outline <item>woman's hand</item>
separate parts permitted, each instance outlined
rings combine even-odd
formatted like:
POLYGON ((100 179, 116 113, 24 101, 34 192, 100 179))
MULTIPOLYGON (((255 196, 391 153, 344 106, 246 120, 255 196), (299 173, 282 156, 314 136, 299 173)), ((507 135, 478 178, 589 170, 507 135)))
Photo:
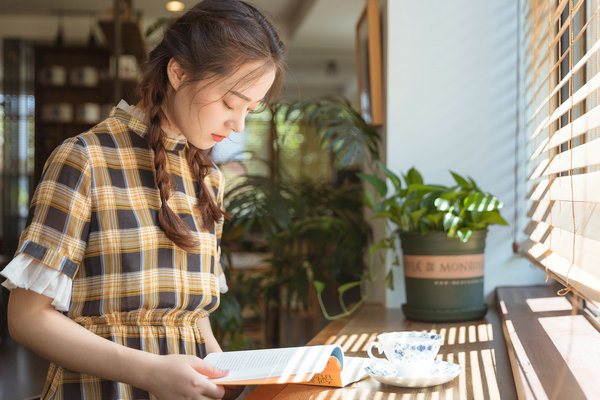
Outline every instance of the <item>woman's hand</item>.
POLYGON ((148 376, 148 386, 145 388, 160 400, 194 399, 222 399, 225 393, 224 388, 209 381, 209 378, 218 378, 226 376, 228 372, 219 369, 200 358, 194 356, 182 355, 165 355, 163 356, 157 356, 148 376))

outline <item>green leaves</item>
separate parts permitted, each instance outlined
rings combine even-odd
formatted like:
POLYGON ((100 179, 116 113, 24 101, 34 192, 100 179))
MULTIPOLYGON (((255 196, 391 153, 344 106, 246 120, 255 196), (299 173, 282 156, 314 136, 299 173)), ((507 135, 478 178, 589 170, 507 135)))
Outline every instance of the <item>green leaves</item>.
POLYGON ((478 221, 480 223, 487 224, 508 225, 508 223, 500 214, 497 210, 493 210, 495 211, 486 211, 482 212, 480 217, 478 221))
POLYGON ((503 207, 503 203, 498 200, 492 195, 476 191, 469 194, 464 200, 464 206, 467 210, 472 211, 476 211, 480 212, 497 210, 503 207))
POLYGON ((415 168, 411 168, 404 177, 405 181, 407 185, 418 184, 423 184, 423 179, 421 175, 415 168))
POLYGON ((353 108, 349 101, 341 99, 321 99, 319 100, 300 101, 287 105, 284 116, 285 120, 292 121, 302 121, 308 124, 314 125, 322 148, 327 151, 331 151, 335 162, 341 168, 345 168, 362 161, 375 160, 379 158, 378 147, 379 133, 363 119, 361 115, 353 108))
POLYGON ((325 289, 325 285, 323 282, 315 280, 313 280, 313 285, 315 289, 318 294, 323 293, 321 292, 325 289))
POLYGON ((399 192, 402 188, 401 181, 401 179, 384 165, 384 164, 379 161, 377 161, 377 166, 383 171, 385 175, 391 182, 395 191, 395 192, 399 192))
POLYGON ((362 173, 358 173, 357 175, 362 179, 366 181, 372 185, 380 196, 385 196, 387 193, 387 185, 385 181, 375 176, 362 173))
POLYGON ((452 171, 450 171, 451 174, 455 180, 458 185, 462 188, 470 188, 472 185, 464 178, 456 173, 452 171))
POLYGON ((390 269, 387 274, 385 280, 385 284, 386 288, 391 289, 389 290, 394 290, 393 270, 391 269, 390 269))
POLYGON ((473 230, 465 228, 464 228, 457 230, 457 235, 459 239, 463 242, 467 242, 471 236, 473 231, 473 230))
POLYGON ((379 162, 378 167, 393 187, 393 191, 387 191, 391 186, 377 176, 360 174, 361 178, 372 186, 380 198, 378 202, 372 193, 365 194, 365 203, 376 212, 375 218, 384 218, 398 226, 400 231, 420 232, 423 234, 434 231, 440 231, 447 232, 449 237, 456 237, 462 241, 468 241, 473 231, 485 229, 490 225, 508 225, 499 213, 499 209, 503 207, 503 203, 491 194, 481 191, 471 177, 464 177, 454 172, 449 171, 457 185, 451 186, 425 184, 422 175, 414 168, 409 169, 403 177, 404 181, 404 187, 399 177, 379 162))

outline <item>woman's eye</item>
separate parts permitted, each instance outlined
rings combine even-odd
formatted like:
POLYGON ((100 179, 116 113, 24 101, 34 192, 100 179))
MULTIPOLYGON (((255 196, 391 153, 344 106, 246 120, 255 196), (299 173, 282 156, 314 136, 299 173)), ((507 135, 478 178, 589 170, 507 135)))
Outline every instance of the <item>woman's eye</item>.
POLYGON ((227 102, 223 100, 223 105, 229 110, 233 110, 233 108, 227 104, 227 102))

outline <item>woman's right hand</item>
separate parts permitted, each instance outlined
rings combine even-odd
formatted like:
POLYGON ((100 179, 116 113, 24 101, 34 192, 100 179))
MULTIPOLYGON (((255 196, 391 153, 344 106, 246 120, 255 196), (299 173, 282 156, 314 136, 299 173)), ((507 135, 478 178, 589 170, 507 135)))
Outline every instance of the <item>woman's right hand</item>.
POLYGON ((228 372, 219 369, 200 358, 188 355, 165 355, 161 356, 156 356, 155 361, 151 367, 148 376, 148 381, 147 390, 160 400, 195 399, 201 400, 208 399, 222 399, 225 393, 224 388, 209 381, 209 378, 218 378, 226 376, 228 372))

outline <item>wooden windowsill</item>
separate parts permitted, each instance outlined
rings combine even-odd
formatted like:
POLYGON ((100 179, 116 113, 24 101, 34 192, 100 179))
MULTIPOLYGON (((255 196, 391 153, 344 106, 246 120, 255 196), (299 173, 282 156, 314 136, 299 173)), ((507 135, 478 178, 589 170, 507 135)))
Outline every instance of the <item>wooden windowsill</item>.
POLYGON ((250 400, 296 400, 300 399, 321 400, 363 399, 392 400, 417 399, 422 400, 467 400, 476 399, 511 400, 517 397, 503 336, 500 318, 495 308, 490 308, 484 319, 473 321, 446 323, 419 322, 407 320, 400 309, 385 308, 380 305, 365 304, 352 315, 330 323, 308 343, 309 345, 324 344, 339 344, 348 356, 367 357, 366 349, 369 342, 375 340, 377 335, 384 332, 413 330, 437 332, 443 335, 444 341, 437 358, 443 361, 448 361, 460 364, 464 368, 458 377, 444 384, 430 387, 411 388, 383 385, 370 377, 340 389, 297 384, 265 385, 256 387, 245 399, 250 400))
POLYGON ((555 288, 548 286, 529 286, 525 287, 500 287, 496 290, 498 310, 502 320, 502 324, 516 387, 519 399, 600 399, 600 370, 598 366, 600 359, 600 333, 580 311, 574 310, 568 298, 557 295, 555 288))

